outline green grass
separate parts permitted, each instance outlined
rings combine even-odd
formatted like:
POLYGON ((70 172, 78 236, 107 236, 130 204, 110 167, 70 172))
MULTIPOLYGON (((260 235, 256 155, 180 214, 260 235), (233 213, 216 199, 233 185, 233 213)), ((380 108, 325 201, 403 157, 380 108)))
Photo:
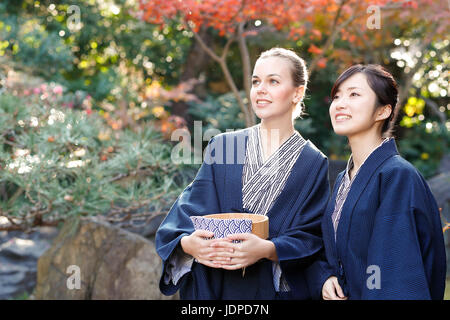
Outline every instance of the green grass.
POLYGON ((30 296, 31 295, 27 292, 23 292, 22 294, 18 294, 18 295, 11 299, 8 300, 28 300, 30 296))

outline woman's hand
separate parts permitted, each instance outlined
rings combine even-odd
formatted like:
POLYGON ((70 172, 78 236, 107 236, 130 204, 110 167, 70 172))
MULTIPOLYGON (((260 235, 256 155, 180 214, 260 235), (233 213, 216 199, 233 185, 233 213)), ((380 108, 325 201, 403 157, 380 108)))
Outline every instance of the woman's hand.
POLYGON ((325 282, 322 289, 322 296, 324 300, 347 300, 347 298, 343 293, 343 291, 340 285, 339 285, 337 277, 333 276, 330 276, 325 282))
POLYGON ((262 258, 266 258, 273 261, 277 260, 275 245, 271 241, 262 239, 255 235, 250 233, 244 233, 240 234, 233 234, 223 239, 218 239, 210 245, 216 250, 211 256, 215 264, 219 265, 226 270, 234 270, 249 266, 255 263, 262 258), (233 240, 240 240, 243 242, 237 243, 232 243, 233 240))
MULTIPOLYGON (((216 257, 213 261, 212 255, 217 249, 213 248, 212 245, 217 240, 205 239, 206 238, 210 238, 214 236, 212 232, 204 230, 197 230, 190 235, 182 237, 180 241, 181 247, 185 253, 190 255, 197 260, 197 262, 209 267, 218 268, 223 267, 218 262, 227 260, 224 257, 221 261, 221 257, 216 257)), ((226 251, 230 252, 232 250, 225 248, 220 251, 226 251)))

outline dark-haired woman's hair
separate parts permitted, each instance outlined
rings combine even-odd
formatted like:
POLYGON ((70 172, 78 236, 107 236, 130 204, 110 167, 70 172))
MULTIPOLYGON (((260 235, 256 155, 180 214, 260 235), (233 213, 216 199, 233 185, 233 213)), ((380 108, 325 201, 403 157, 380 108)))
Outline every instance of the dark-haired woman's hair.
POLYGON ((394 127, 398 113, 398 87, 396 82, 392 75, 387 70, 381 66, 372 64, 366 65, 358 64, 350 67, 341 74, 336 81, 331 91, 331 97, 334 97, 340 86, 343 82, 355 74, 360 73, 364 74, 371 89, 375 92, 377 99, 377 103, 376 107, 391 105, 392 110, 390 115, 384 122, 382 128, 382 133, 383 137, 388 137, 392 136, 394 127))
MULTIPOLYGON (((306 91, 307 84, 308 80, 308 73, 305 61, 297 55, 294 51, 287 49, 275 47, 261 53, 259 59, 272 57, 276 57, 283 58, 289 60, 292 65, 291 72, 293 83, 295 87, 304 86, 304 90, 306 91)), ((293 119, 297 118, 303 115, 304 107, 303 101, 299 101, 293 113, 293 119)))

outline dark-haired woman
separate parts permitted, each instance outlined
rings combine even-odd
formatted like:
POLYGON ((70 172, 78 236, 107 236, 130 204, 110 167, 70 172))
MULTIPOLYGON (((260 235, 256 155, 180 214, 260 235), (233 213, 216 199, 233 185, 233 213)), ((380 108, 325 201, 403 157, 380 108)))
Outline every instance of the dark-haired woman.
POLYGON ((323 252, 320 223, 329 195, 327 159, 310 141, 306 141, 294 128, 293 119, 299 115, 307 80, 307 71, 303 60, 290 50, 276 48, 262 53, 255 65, 252 78, 251 101, 254 112, 261 120, 260 124, 246 129, 215 136, 208 145, 204 161, 195 179, 182 193, 172 207, 156 234, 157 251, 163 261, 163 272, 160 283, 160 290, 165 294, 173 294, 180 288, 180 298, 185 299, 300 299, 320 298, 323 284, 328 277, 322 272, 319 257, 323 252), (262 239, 250 233, 229 235, 226 239, 205 240, 213 233, 203 230, 194 231, 190 216, 234 211, 266 215, 269 219, 269 239, 262 239), (242 240, 238 244, 232 240, 242 240))
POLYGON ((332 101, 329 111, 335 133, 347 137, 352 153, 345 171, 339 174, 322 222, 322 227, 327 259, 334 273, 324 284, 322 294, 324 299, 442 299, 444 295, 446 263, 443 237, 439 211, 435 200, 425 180, 415 168, 398 154, 395 142, 391 135, 397 112, 397 85, 391 74, 378 65, 355 65, 346 70, 337 80, 332 90, 332 101))

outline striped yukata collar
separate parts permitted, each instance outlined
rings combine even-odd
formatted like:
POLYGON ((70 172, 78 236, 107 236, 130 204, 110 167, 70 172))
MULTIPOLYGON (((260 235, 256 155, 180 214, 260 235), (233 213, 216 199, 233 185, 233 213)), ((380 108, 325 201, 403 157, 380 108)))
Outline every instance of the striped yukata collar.
POLYGON ((265 215, 269 211, 279 194, 282 190, 294 164, 297 160, 300 153, 306 143, 302 136, 296 131, 264 162, 262 158, 262 149, 259 129, 259 125, 253 127, 249 135, 245 161, 243 171, 242 182, 243 206, 251 210, 252 212, 265 215))

